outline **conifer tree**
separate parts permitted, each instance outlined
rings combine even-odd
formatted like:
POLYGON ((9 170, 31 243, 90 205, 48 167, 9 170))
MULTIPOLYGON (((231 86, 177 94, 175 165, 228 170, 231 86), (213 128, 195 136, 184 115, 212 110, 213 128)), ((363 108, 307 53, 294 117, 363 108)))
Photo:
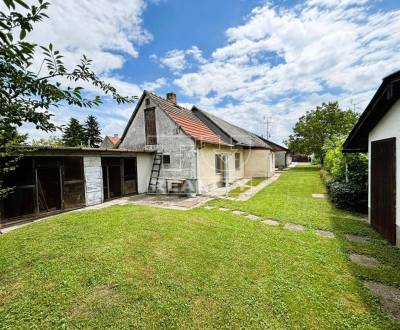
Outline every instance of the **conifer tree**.
POLYGON ((98 122, 96 117, 90 114, 87 118, 85 125, 85 145, 95 148, 99 147, 99 145, 102 141, 100 126, 98 122))
POLYGON ((76 118, 71 118, 66 128, 63 129, 64 133, 62 137, 63 142, 66 146, 73 147, 85 145, 85 132, 84 128, 79 122, 76 118))

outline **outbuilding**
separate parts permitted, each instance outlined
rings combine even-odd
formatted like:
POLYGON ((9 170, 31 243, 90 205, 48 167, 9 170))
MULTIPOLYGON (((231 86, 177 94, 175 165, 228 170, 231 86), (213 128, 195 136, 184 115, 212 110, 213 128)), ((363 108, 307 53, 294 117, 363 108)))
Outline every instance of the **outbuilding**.
POLYGON ((4 179, 5 186, 14 187, 14 191, 4 199, 0 199, 0 228, 31 219, 45 216, 96 204, 118 197, 146 192, 155 153, 149 151, 116 149, 56 147, 43 146, 33 147, 27 146, 17 149, 15 153, 24 155, 18 162, 17 171, 12 171, 4 179))
POLYGON ((383 79, 382 83, 358 121, 345 142, 343 150, 350 153, 361 152, 369 154, 369 220, 372 226, 386 239, 391 243, 400 246, 400 123, 400 70, 383 79))

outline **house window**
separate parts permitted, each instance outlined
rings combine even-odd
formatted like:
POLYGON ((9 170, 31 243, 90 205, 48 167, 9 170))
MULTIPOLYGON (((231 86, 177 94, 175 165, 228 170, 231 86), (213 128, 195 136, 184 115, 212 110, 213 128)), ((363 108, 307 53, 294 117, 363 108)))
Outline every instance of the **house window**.
POLYGON ((154 145, 157 144, 156 130, 155 109, 155 108, 144 109, 145 121, 145 126, 146 144, 150 145, 154 145))
POLYGON ((150 104, 150 99, 147 98, 145 101, 146 106, 149 106, 150 104))
POLYGON ((240 153, 235 153, 235 168, 236 170, 240 170, 240 153))
POLYGON ((216 154, 215 157, 215 170, 216 174, 221 174, 222 172, 223 162, 222 158, 223 156, 219 154, 216 154))
POLYGON ((162 159, 162 163, 164 168, 169 168, 170 166, 170 155, 163 155, 162 159))

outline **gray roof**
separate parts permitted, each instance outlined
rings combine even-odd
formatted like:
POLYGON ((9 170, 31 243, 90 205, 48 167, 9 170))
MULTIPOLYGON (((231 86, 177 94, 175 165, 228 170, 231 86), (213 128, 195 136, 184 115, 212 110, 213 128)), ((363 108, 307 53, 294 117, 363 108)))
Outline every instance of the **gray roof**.
POLYGON ((270 145, 255 134, 237 126, 230 123, 218 117, 200 109, 196 107, 193 108, 194 113, 201 112, 199 113, 205 116, 216 125, 227 135, 233 139, 236 143, 238 145, 246 146, 250 147, 261 148, 273 149, 273 146, 270 145))

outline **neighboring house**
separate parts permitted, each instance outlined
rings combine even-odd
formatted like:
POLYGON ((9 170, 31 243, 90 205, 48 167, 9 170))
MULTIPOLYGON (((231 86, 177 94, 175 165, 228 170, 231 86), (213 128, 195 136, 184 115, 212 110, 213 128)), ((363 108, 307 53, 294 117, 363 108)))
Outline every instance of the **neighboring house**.
POLYGON ((228 185, 239 179, 247 177, 268 177, 273 175, 275 166, 272 147, 252 133, 224 121, 195 107, 190 110, 177 105, 175 93, 168 93, 165 99, 146 91, 142 95, 126 127, 117 148, 132 149, 142 148, 156 151, 152 173, 149 186, 149 192, 177 192, 184 191, 194 193, 205 193, 216 188, 228 185))
POLYGON ((100 148, 110 149, 115 148, 116 145, 118 144, 119 140, 118 134, 114 134, 114 136, 105 136, 105 137, 100 146, 100 148))
POLYGON ((344 144, 343 150, 350 153, 359 152, 369 153, 369 220, 372 226, 385 238, 390 242, 400 247, 400 70, 385 78, 348 137, 344 144))
POLYGON ((259 137, 262 139, 272 147, 275 157, 275 167, 278 168, 285 168, 289 166, 292 162, 292 158, 290 150, 284 147, 273 142, 262 137, 259 137))

